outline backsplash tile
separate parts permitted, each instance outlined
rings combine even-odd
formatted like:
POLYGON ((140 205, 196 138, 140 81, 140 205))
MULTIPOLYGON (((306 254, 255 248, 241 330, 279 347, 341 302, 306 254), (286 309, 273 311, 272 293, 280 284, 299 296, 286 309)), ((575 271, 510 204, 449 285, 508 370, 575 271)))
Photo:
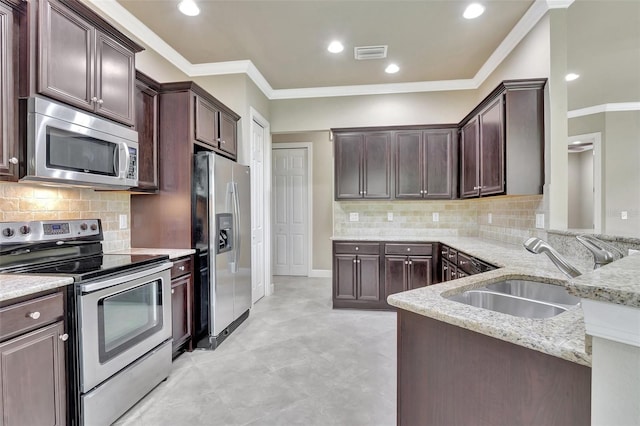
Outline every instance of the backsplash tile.
POLYGON ((50 187, 18 183, 1 183, 0 188, 0 221, 54 220, 99 218, 102 222, 104 235, 103 250, 112 251, 130 248, 130 229, 119 230, 119 214, 130 215, 130 194, 125 192, 96 191, 89 189, 50 187))
POLYGON ((535 213, 544 213, 542 194, 534 196, 509 196, 464 200, 422 201, 352 201, 334 202, 334 236, 353 237, 392 236, 414 236, 429 238, 440 236, 472 236, 514 244, 520 244, 530 236, 544 236, 544 230, 535 230, 535 213), (359 222, 349 222, 349 215, 356 211, 359 215, 359 222), (393 221, 387 221, 387 212, 392 212, 394 216, 393 221), (439 222, 433 222, 433 213, 439 213, 439 222), (492 213, 492 222, 488 222, 488 213, 492 213))

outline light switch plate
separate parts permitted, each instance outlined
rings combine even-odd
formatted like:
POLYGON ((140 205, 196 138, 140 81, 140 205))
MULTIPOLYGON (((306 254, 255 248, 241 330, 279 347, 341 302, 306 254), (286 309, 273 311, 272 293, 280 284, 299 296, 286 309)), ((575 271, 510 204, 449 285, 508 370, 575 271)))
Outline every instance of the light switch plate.
POLYGON ((542 213, 538 213, 540 214, 536 214, 536 228, 544 228, 544 214, 542 213))
POLYGON ((439 213, 437 212, 433 212, 432 214, 432 218, 433 222, 439 222, 439 213))
POLYGON ((621 211, 621 219, 623 220, 627 220, 628 218, 628 212, 626 211, 621 211))
POLYGON ((357 212, 352 212, 349 214, 349 218, 350 222, 358 222, 359 220, 359 213, 357 212))
POLYGON ((387 215, 387 219, 388 221, 392 221, 394 220, 394 216, 393 212, 388 212, 387 215))
POLYGON ((120 214, 119 217, 119 229, 127 229, 127 225, 128 219, 126 214, 120 214))

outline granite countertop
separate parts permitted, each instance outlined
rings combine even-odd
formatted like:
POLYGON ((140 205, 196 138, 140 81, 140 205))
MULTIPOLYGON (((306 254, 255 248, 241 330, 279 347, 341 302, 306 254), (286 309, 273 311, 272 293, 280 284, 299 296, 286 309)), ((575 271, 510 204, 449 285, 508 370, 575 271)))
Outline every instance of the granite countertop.
MULTIPOLYGON (((591 356, 586 347, 584 319, 582 309, 578 306, 554 317, 546 319, 533 319, 516 317, 451 301, 444 297, 506 279, 528 279, 566 286, 569 284, 567 279, 545 255, 535 255, 526 251, 523 247, 480 239, 467 237, 399 238, 347 238, 333 237, 337 241, 436 241, 450 246, 501 268, 500 269, 422 288, 395 294, 388 297, 388 302, 393 306, 535 350, 586 366, 591 366, 591 356)), ((592 266, 577 259, 571 259, 581 271, 588 272, 592 266)))
POLYGON ((44 291, 66 286, 74 282, 72 277, 66 277, 39 275, 19 274, 0 274, 0 302, 44 291))
POLYGON ((142 255, 168 255, 170 260, 177 259, 181 257, 188 256, 195 253, 195 249, 180 249, 158 248, 129 248, 108 253, 110 254, 119 254, 142 255))

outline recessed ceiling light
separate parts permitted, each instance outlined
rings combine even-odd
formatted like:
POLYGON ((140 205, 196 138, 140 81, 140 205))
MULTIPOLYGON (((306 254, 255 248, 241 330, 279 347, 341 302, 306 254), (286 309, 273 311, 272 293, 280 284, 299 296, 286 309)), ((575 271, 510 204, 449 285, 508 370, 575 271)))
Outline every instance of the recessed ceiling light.
POLYGON ((178 9, 184 14, 188 16, 195 16, 199 14, 200 10, 194 0, 183 0, 178 4, 178 9))
POLYGON ((579 74, 571 73, 567 74, 565 77, 566 82, 567 81, 573 81, 579 78, 580 76, 579 74))
POLYGON ((342 43, 338 41, 332 41, 329 45, 327 49, 329 52, 334 53, 339 53, 343 51, 344 49, 344 47, 342 43))
POLYGON ((391 64, 386 67, 385 72, 391 74, 396 73, 400 70, 399 69, 398 65, 394 64, 391 64))
POLYGON ((484 6, 478 3, 472 3, 466 8, 463 14, 463 17, 467 19, 474 19, 482 15, 485 10, 484 6))

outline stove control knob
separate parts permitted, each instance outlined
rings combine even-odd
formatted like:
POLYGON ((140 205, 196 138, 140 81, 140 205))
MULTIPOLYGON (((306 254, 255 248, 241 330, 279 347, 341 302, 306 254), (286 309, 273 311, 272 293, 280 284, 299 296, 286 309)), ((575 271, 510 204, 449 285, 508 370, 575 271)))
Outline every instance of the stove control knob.
POLYGON ((92 231, 96 231, 98 228, 97 224, 93 223, 90 227, 92 231))
POLYGON ((80 228, 82 231, 86 231, 88 229, 88 225, 86 223, 82 223, 81 225, 80 223, 80 228))
POLYGON ((2 230, 2 236, 9 238, 14 236, 15 232, 14 229, 7 227, 2 230))
POLYGON ((31 233, 31 229, 28 225, 24 225, 19 228, 19 230, 20 234, 25 235, 27 235, 31 233))

